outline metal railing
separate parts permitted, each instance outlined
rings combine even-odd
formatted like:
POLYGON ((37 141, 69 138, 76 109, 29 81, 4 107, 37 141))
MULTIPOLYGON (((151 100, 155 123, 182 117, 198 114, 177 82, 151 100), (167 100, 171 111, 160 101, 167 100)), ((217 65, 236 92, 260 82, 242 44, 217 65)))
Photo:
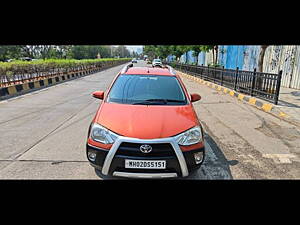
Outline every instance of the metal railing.
POLYGON ((282 70, 277 74, 258 72, 254 68, 254 71, 249 71, 241 70, 237 67, 236 69, 224 69, 224 67, 216 67, 192 65, 177 63, 167 63, 171 66, 178 70, 183 72, 200 78, 232 89, 239 92, 260 98, 273 103, 277 105, 279 96, 281 79, 282 75, 282 70))

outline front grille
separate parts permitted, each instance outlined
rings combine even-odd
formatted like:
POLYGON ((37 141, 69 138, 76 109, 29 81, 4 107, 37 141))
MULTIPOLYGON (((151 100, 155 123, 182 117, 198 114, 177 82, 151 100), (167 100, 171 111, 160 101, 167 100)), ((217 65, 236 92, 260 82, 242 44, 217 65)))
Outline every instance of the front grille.
POLYGON ((148 153, 144 153, 140 151, 140 146, 144 144, 141 144, 135 143, 123 142, 119 147, 116 153, 116 156, 125 156, 144 157, 172 157, 176 156, 176 155, 173 148, 171 144, 167 143, 159 144, 148 144, 152 147, 152 151, 148 153))

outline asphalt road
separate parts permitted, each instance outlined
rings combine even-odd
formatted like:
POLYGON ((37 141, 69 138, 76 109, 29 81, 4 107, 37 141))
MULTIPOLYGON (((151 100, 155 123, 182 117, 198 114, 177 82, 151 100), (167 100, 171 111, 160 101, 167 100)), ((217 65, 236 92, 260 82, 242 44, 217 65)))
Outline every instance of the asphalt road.
MULTIPOLYGON (((85 153, 85 146, 88 127, 101 101, 92 97, 91 92, 99 90, 106 90, 116 74, 122 69, 122 65, 91 75, 70 81, 14 98, 0 102, 0 179, 104 179, 88 163, 85 153)), ((197 92, 203 97, 201 101, 194 103, 198 116, 205 128, 206 157, 202 167, 187 179, 231 179, 300 178, 300 163, 299 159, 300 145, 300 133, 299 128, 295 127, 243 103, 239 102, 231 97, 220 94, 205 86, 183 78, 188 90, 192 93, 197 92)), ((134 66, 147 66, 144 62, 140 62, 134 66)))

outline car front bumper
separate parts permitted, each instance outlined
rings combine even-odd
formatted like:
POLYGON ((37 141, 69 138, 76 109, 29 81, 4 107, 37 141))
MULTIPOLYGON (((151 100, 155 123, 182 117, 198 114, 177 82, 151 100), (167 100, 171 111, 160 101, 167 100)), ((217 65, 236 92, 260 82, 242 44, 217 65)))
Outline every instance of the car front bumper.
POLYGON ((87 152, 92 152, 96 153, 96 157, 94 161, 92 161, 88 158, 91 165, 102 172, 103 175, 117 176, 137 178, 157 178, 180 177, 186 177, 193 171, 199 168, 204 161, 205 147, 183 152, 173 138, 151 139, 153 140, 145 139, 140 139, 123 137, 119 137, 112 146, 110 150, 103 149, 87 144, 86 148, 87 152), (125 168, 125 159, 144 160, 166 160, 166 169, 131 169, 125 168), (124 148, 122 147, 124 143, 140 145, 143 144, 157 145, 157 150, 158 154, 150 156, 146 154, 139 153, 135 154, 128 154, 124 148), (200 164, 196 164, 193 153, 202 152, 204 156, 200 164), (160 147, 165 153, 159 154, 160 147), (167 148, 171 151, 166 152, 167 148))

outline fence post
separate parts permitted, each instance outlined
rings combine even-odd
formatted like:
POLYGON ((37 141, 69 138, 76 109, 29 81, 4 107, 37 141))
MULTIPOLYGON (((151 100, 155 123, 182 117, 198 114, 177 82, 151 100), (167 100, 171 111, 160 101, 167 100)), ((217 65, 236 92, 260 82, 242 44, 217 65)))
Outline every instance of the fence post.
POLYGON ((221 77, 221 86, 223 86, 223 76, 224 66, 222 66, 221 77))
POLYGON ((209 80, 210 73, 209 72, 209 65, 208 65, 207 78, 209 80))
POLYGON ((276 92, 274 102, 276 106, 278 103, 279 96, 281 84, 282 72, 282 70, 280 70, 278 74, 278 77, 276 87, 276 92))
POLYGON ((252 82, 250 95, 253 96, 254 87, 255 87, 256 73, 256 68, 254 68, 252 82))
POLYGON ((236 70, 235 78, 234 89, 236 92, 237 81, 238 77, 238 73, 239 67, 237 67, 236 70))

